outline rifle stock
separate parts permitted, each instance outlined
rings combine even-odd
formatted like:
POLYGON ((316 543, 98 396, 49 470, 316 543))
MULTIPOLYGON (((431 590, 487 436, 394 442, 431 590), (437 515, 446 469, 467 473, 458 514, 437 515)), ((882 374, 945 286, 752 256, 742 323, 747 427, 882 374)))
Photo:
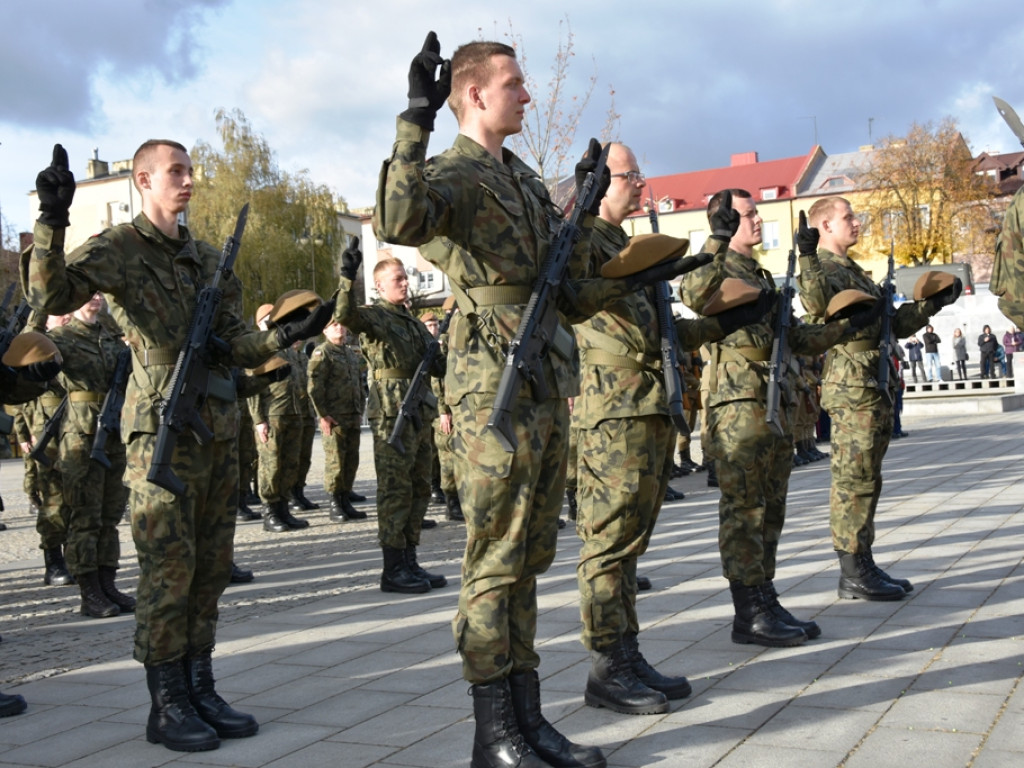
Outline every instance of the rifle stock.
MULTIPOLYGON (((400 405, 398 415, 387 443, 396 449, 400 454, 405 455, 406 449, 400 438, 407 422, 411 421, 418 430, 422 427, 420 408, 423 402, 427 400, 427 395, 433 395, 426 387, 426 382, 440 349, 440 342, 438 337, 429 344, 400 405)), ((454 314, 453 310, 448 312, 439 328, 439 337, 446 332, 454 314)))
POLYGON ((787 388, 786 376, 788 372, 790 355, 788 336, 791 325, 792 303, 795 293, 794 277, 796 262, 796 254, 794 249, 789 250, 786 278, 783 286, 773 333, 773 343, 766 400, 766 423, 779 437, 784 436, 784 431, 779 415, 782 392, 787 388))
POLYGON ((894 275, 894 241, 891 241, 886 280, 882 287, 883 297, 886 301, 882 316, 882 322, 879 343, 880 354, 876 388, 889 403, 893 404, 893 398, 889 388, 890 374, 894 366, 893 356, 892 321, 895 314, 894 295, 895 290, 894 275))
POLYGON ((119 434, 121 423, 121 412, 123 407, 127 382, 131 369, 131 353, 127 347, 120 351, 111 384, 105 396, 97 421, 97 426, 89 458, 98 462, 106 469, 111 469, 111 463, 106 454, 106 444, 109 436, 119 434))

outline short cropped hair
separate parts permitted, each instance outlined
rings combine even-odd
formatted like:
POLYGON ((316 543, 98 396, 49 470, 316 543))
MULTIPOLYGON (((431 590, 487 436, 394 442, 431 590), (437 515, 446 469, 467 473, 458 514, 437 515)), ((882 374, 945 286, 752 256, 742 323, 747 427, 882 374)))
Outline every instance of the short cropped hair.
POLYGON ((389 269, 397 267, 405 273, 405 265, 401 260, 395 257, 387 257, 377 262, 373 271, 373 277, 375 282, 380 274, 389 269))
POLYGON ((809 209, 807 216, 809 226, 814 227, 818 227, 822 221, 829 219, 835 212, 838 207, 843 204, 849 204, 845 198, 839 197, 828 197, 817 200, 809 209))
POLYGON ((174 149, 177 149, 187 154, 188 152, 187 148, 180 143, 172 140, 162 139, 151 139, 144 142, 136 151, 133 157, 132 168, 132 180, 137 190, 139 189, 136 175, 139 171, 144 170, 149 171, 152 167, 151 163, 155 148, 162 146, 168 146, 174 149))
POLYGON ((462 45, 456 49, 451 59, 452 84, 448 103, 457 120, 461 120, 463 110, 462 95, 468 83, 475 83, 486 86, 494 72, 492 57, 496 55, 504 55, 516 59, 515 49, 504 43, 489 41, 476 41, 462 45))

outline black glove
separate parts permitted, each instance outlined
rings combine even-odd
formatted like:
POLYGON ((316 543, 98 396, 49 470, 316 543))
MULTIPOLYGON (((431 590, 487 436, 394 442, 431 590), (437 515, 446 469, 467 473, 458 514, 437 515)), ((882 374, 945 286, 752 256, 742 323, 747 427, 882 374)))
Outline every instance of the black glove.
POLYGON ((350 280, 355 280, 358 269, 362 261, 362 254, 360 248, 360 241, 359 237, 354 237, 349 245, 343 252, 341 256, 342 265, 340 269, 340 275, 350 280))
POLYGON ((726 336, 730 335, 741 328, 750 325, 759 321, 772 311, 778 301, 778 292, 772 289, 766 288, 761 290, 759 297, 756 301, 721 312, 715 316, 723 332, 726 336))
POLYGON ((665 260, 645 269, 622 278, 630 288, 637 288, 654 284, 661 281, 669 280, 698 268, 713 261, 714 255, 702 252, 692 256, 665 260))
POLYGON ((40 214, 38 221, 53 228, 67 228, 70 222, 68 214, 76 188, 74 177, 68 167, 68 157, 66 151, 60 143, 54 145, 52 161, 50 166, 39 173, 36 180, 36 189, 39 200, 40 214))
POLYGON ((709 220, 712 231, 710 237, 721 242, 728 243, 738 230, 740 222, 740 215, 732 206, 732 192, 726 189, 722 194, 718 209, 711 215, 709 220))
POLYGON ((60 372, 62 367, 60 362, 55 359, 28 364, 22 368, 24 378, 29 381, 36 382, 42 382, 50 380, 60 372))
POLYGON ((955 303, 963 291, 962 281, 958 277, 954 277, 954 281, 953 285, 931 297, 938 309, 955 303))
MULTIPOLYGON (((584 182, 588 173, 593 173, 596 169, 602 150, 600 142, 593 137, 589 143, 588 149, 585 155, 575 167, 575 178, 577 194, 582 190, 584 182)), ((605 166, 602 176, 595 180, 597 191, 592 204, 587 210, 595 216, 599 215, 601 201, 605 195, 610 185, 611 177, 609 169, 605 166)))
POLYGON ((801 210, 799 213, 799 225, 795 235, 795 239, 798 247, 798 251, 801 256, 809 256, 816 255, 820 234, 818 228, 809 228, 807 225, 807 220, 805 212, 801 210))
MULTIPOLYGON (((882 315, 886 307, 888 300, 887 296, 882 296, 872 304, 866 308, 860 309, 849 314, 849 321, 851 328, 857 331, 863 330, 877 322, 882 315)), ((838 315, 832 320, 841 319, 838 315)))
POLYGON ((409 85, 408 95, 409 99, 409 108, 400 114, 402 118, 429 131, 433 131, 436 114, 451 92, 451 61, 440 56, 440 45, 435 32, 430 31, 421 50, 414 58, 411 64, 408 77, 409 85), (435 71, 440 65, 440 70, 435 80, 435 71))
POLYGON ((290 364, 286 364, 267 373, 263 374, 269 381, 274 383, 283 381, 289 377, 292 369, 290 364))
POLYGON ((335 308, 335 302, 333 299, 321 305, 311 312, 299 318, 277 324, 277 338, 281 349, 289 348, 295 341, 314 337, 320 334, 331 319, 335 308))

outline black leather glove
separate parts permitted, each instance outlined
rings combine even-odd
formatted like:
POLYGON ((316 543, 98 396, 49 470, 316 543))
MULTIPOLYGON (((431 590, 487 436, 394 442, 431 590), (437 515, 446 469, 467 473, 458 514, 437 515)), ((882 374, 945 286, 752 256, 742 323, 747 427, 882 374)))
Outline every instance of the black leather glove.
POLYGON ((421 50, 414 58, 411 64, 408 77, 409 85, 408 95, 409 99, 408 109, 401 113, 402 118, 432 132, 434 126, 434 120, 438 111, 450 94, 451 88, 451 61, 440 56, 440 45, 435 32, 430 31, 421 50), (435 71, 440 68, 435 80, 435 71))
MULTIPOLYGON (((584 157, 577 164, 575 168, 575 178, 577 194, 582 190, 587 174, 595 172, 602 150, 600 142, 593 137, 589 143, 588 149, 584 157)), ((592 204, 587 210, 595 216, 599 215, 601 201, 605 195, 610 185, 611 177, 609 169, 605 166, 602 176, 595 180, 597 191, 592 204)))
POLYGON ((39 173, 36 180, 36 189, 39 200, 40 215, 37 221, 54 228, 67 228, 70 222, 68 214, 76 188, 74 177, 68 166, 69 162, 66 150, 59 143, 54 145, 51 165, 39 173))
POLYGON ((283 381, 289 377, 292 369, 291 364, 286 364, 267 373, 263 374, 269 381, 274 383, 283 381))
POLYGON ((645 269, 623 278, 629 287, 633 289, 654 284, 661 281, 669 280, 698 268, 713 261, 714 255, 702 252, 693 256, 668 259, 645 269))
POLYGON ((321 333, 332 317, 335 307, 335 301, 332 299, 299 318, 277 324, 277 338, 281 349, 288 348, 296 341, 317 336, 321 333))
POLYGON ((817 250, 820 234, 818 228, 809 228, 807 225, 807 220, 805 212, 801 210, 799 213, 799 223, 798 228, 795 234, 795 239, 798 247, 798 251, 801 256, 812 256, 817 254, 817 250))
POLYGON ((954 277, 954 282, 952 286, 936 294, 931 298, 935 303, 936 307, 940 309, 943 307, 953 304, 960 296, 963 290, 962 282, 959 277, 954 277))
POLYGON ((732 206, 732 192, 726 189, 722 194, 719 207, 709 218, 710 225, 712 230, 710 237, 721 242, 728 243, 738 230, 740 222, 740 215, 732 206))
MULTIPOLYGON (((851 328, 857 331, 863 330, 877 322, 884 312, 888 299, 886 296, 882 296, 873 303, 865 308, 862 308, 849 314, 849 320, 851 328)), ((832 319, 841 319, 839 316, 832 319)))
POLYGON ((778 300, 778 292, 772 289, 766 288, 761 290, 759 297, 756 301, 724 311, 715 316, 723 332, 726 336, 730 335, 741 328, 750 325, 759 321, 772 311, 778 300))
POLYGON ((341 256, 341 260, 340 275, 350 280, 355 280, 358 269, 362 261, 362 256, 359 237, 354 237, 349 245, 343 252, 341 256))
POLYGON ((42 382, 50 380, 60 372, 62 367, 60 362, 55 359, 28 364, 22 368, 23 375, 26 380, 34 382, 42 382))

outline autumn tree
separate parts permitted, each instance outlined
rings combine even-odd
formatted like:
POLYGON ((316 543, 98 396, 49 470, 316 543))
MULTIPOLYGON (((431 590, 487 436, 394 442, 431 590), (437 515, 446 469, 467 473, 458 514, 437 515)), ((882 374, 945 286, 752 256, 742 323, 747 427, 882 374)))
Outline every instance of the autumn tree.
POLYGON ((220 110, 216 114, 217 127, 223 147, 220 151, 201 141, 192 151, 195 174, 195 198, 189 213, 189 225, 197 237, 219 246, 233 231, 239 210, 247 201, 250 205, 249 217, 235 269, 245 288, 245 314, 250 318, 259 304, 273 302, 282 293, 293 288, 313 288, 323 295, 332 293, 336 279, 336 261, 346 242, 336 211, 343 203, 325 186, 314 183, 305 170, 290 174, 281 170, 265 138, 258 134, 241 112, 220 110))
POLYGON ((954 119, 946 117, 938 126, 913 124, 905 137, 887 137, 873 153, 872 162, 858 179, 858 185, 868 193, 862 211, 869 219, 861 245, 878 252, 888 252, 892 240, 897 263, 919 266, 934 263, 949 263, 955 253, 976 245, 977 234, 989 227, 991 218, 986 203, 992 193, 990 185, 984 178, 974 173, 974 161, 971 152, 954 119))

